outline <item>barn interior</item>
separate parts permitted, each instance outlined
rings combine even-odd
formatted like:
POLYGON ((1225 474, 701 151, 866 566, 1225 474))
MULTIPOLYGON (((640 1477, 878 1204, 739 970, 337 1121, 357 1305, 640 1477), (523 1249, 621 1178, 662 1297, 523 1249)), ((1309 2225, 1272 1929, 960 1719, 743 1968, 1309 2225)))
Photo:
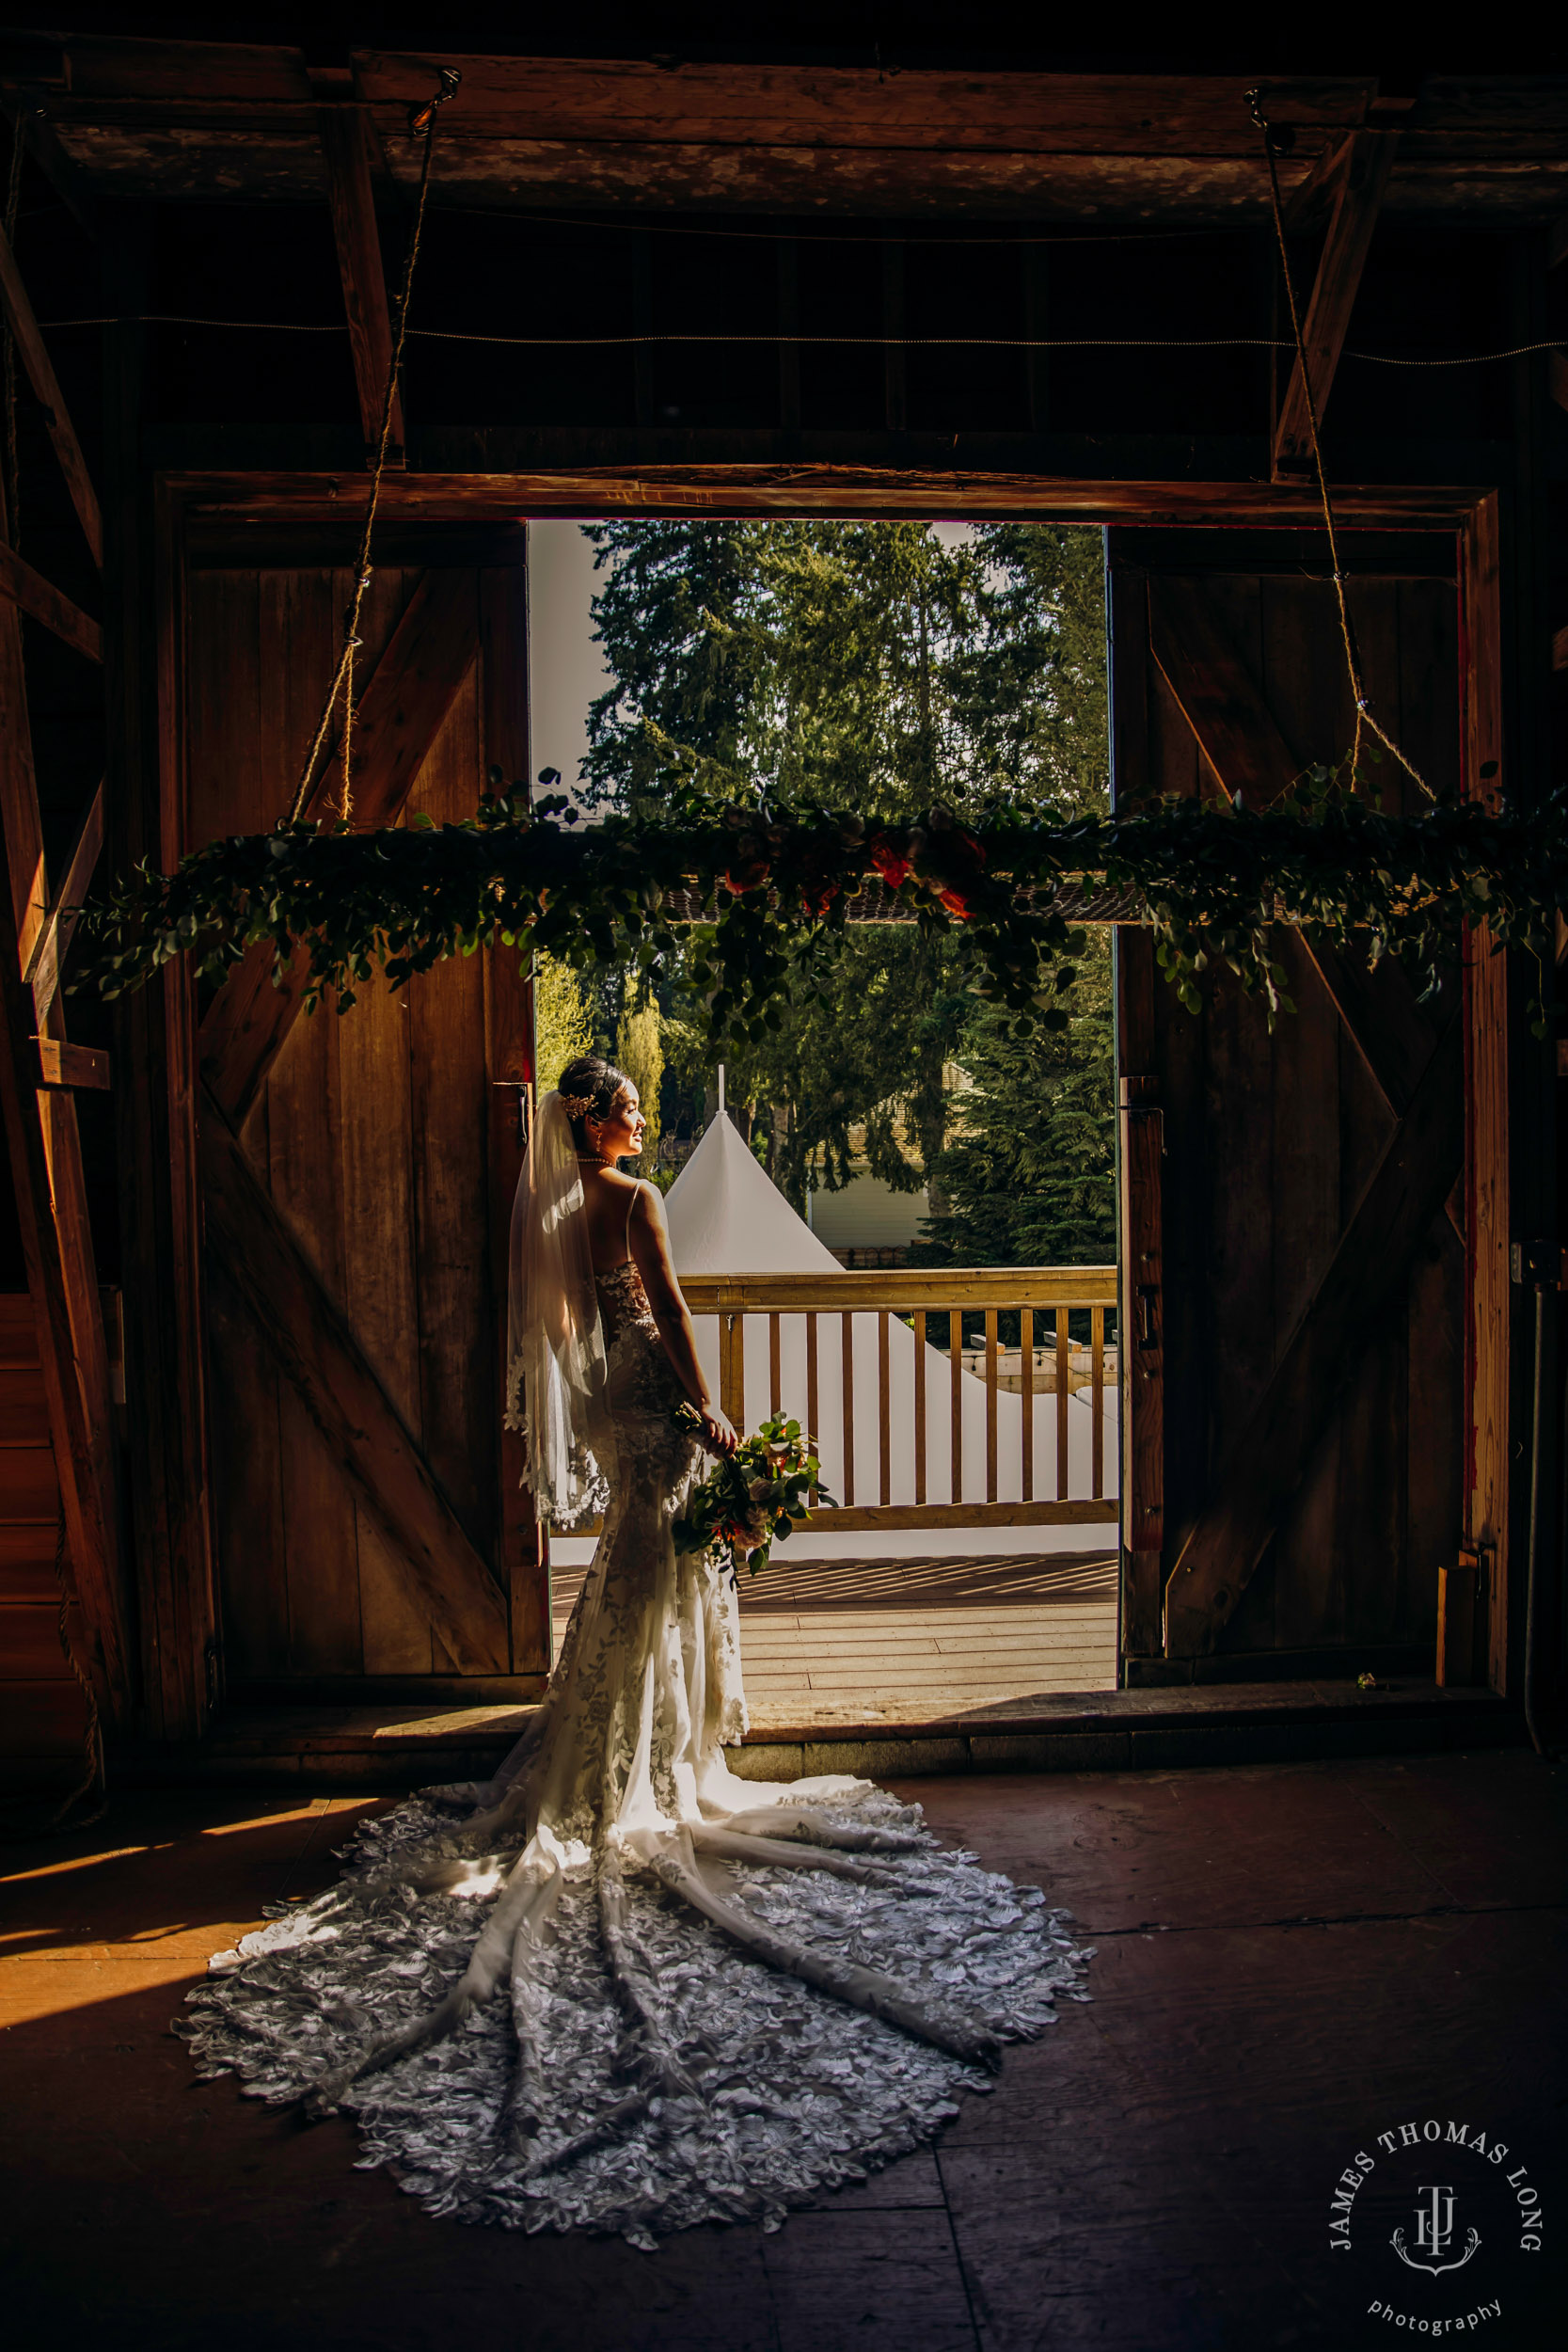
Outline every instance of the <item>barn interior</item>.
MULTIPOLYGON (((1547 2183, 1560 2157, 1565 1414, 1558 1149, 1568 1020, 1534 961, 1469 931, 1436 993, 1282 929, 1291 1013, 1276 1022, 1221 968, 1180 1005, 1135 909, 1115 910, 1122 1366, 1115 1688, 893 1721, 852 1705, 768 1724, 748 1750, 758 1776, 860 1769, 922 1800, 942 1833, 1056 1892, 1101 1942, 1104 1980, 940 2146, 764 2233, 700 2231, 659 2254, 436 2225, 354 2160, 346 2124, 302 2129, 186 2074, 166 2020, 215 1946, 329 1875, 331 1845, 398 1789, 490 1770, 544 1689, 552 1660, 549 1555, 500 1420, 506 1235, 533 1073, 527 967, 494 948, 326 1017, 256 948, 216 992, 178 959, 113 1006, 70 985, 78 910, 96 881, 275 825, 289 812, 337 653, 372 478, 379 501, 358 646, 355 825, 470 817, 487 770, 528 777, 528 520, 744 515, 1057 520, 1105 532, 1115 800, 1270 803, 1355 729, 1312 445, 1320 435, 1349 611, 1370 702, 1438 799, 1528 810, 1559 785, 1568 596, 1568 80, 1547 73, 1289 72, 1276 60, 1052 55, 923 10, 890 27, 836 20, 580 22, 458 36, 451 21, 324 33, 94 18, 0 35, 8 447, 0 564, 0 1068, 8 1146, 0 1234, 0 1754, 15 2179, 6 2212, 21 2341, 76 2343, 129 2320, 166 2342, 437 2344, 499 2323, 547 2345, 1326 2344, 1370 2322, 1342 2296, 1324 2225, 1335 2177, 1379 2133, 1433 2114, 1478 2116, 1547 2183), (1271 200, 1271 156, 1308 364, 1297 358, 1271 200), (388 378, 415 225, 418 265, 397 373, 388 378)), ((1496 2342, 1548 2342, 1546 2257, 1503 2287, 1496 2342)), ((1386 804, 1418 814, 1418 782, 1390 762, 1386 804)), ((335 804, 327 758, 306 813, 335 804)))

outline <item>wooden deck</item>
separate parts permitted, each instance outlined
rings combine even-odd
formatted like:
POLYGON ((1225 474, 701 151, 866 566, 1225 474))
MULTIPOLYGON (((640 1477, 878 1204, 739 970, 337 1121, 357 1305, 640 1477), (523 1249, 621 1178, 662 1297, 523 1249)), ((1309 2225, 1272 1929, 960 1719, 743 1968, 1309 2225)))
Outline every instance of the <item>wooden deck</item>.
MULTIPOLYGON (((780 1553, 756 1578, 740 1578, 743 1662, 753 1732, 793 1732, 846 1724, 915 1724, 964 1716, 1013 1715, 1022 1702, 1049 1694, 1113 1690, 1117 1679, 1117 1560, 1112 1550, 1075 1553, 790 1563, 780 1553)), ((585 1572, 571 1567, 551 1577, 557 1647, 585 1572)))

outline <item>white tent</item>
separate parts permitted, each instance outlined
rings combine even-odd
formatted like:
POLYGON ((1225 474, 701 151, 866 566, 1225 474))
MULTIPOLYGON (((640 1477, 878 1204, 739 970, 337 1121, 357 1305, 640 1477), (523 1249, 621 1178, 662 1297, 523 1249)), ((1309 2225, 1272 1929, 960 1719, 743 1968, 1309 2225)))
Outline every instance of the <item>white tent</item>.
MULTIPOLYGON (((666 1210, 675 1265, 680 1275, 787 1272, 838 1276, 839 1263, 789 1205, 721 1109, 669 1192, 666 1210)), ((945 1502, 951 1496, 950 1360, 895 1315, 889 1320, 890 1502, 914 1502, 914 1363, 917 1345, 926 1351, 927 1430, 926 1500, 945 1502)), ((1115 1543, 1114 1530, 1102 1521, 1055 1527, 927 1529, 832 1535, 832 1514, 823 1513, 809 1534, 791 1539, 791 1556, 832 1558, 1074 1549, 1115 1543)), ((880 1500, 877 1314, 867 1311, 852 1317, 856 1502, 880 1500)), ((840 1326, 819 1322, 817 1431, 828 1489, 845 1501, 840 1326)), ((983 1382, 961 1375, 961 1501, 978 1501, 985 1493, 986 1394, 983 1382)), ((1004 1392, 997 1399, 998 1500, 1022 1499, 1022 1399, 1004 1392)), ((752 1429, 766 1416, 769 1399, 768 1317, 748 1316, 745 1334, 745 1420, 752 1429)), ((782 1406, 805 1420, 806 1339, 804 1316, 783 1316, 780 1345, 782 1406)), ((1035 1398, 1035 1496, 1051 1497, 1056 1492, 1056 1410, 1053 1393, 1035 1398)), ((1082 1392, 1069 1402, 1069 1495, 1091 1492, 1091 1408, 1082 1392)), ((1115 1389, 1106 1393, 1104 1483, 1107 1495, 1117 1493, 1117 1450, 1115 1389)), ((697 1319, 699 1350, 715 1394, 719 1386, 718 1318, 697 1319)))

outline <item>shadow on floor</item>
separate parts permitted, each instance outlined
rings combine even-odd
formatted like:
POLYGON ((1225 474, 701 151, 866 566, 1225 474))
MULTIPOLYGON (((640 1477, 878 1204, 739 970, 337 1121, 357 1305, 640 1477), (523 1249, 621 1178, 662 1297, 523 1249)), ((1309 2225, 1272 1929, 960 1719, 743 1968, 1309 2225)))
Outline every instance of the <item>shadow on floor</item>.
MULTIPOLYGON (((799 1561, 782 1546, 754 1577, 742 1573, 736 1581, 746 1614, 828 1610, 918 1612, 942 1606, 1005 1611, 1009 1607, 1117 1602, 1117 1554, 1113 1551, 934 1558, 799 1561)), ((552 1603, 558 1619, 567 1615, 584 1581, 585 1568, 576 1567, 552 1570, 552 1603)))
MULTIPOLYGON (((434 2220, 381 2173, 356 2171, 355 2133, 341 2119, 312 2127, 192 2075, 167 2024, 209 1949, 255 1921, 263 1902, 315 1891, 365 1802, 340 1797, 294 1806, 228 1792, 136 1792, 76 1839, 0 1851, 0 2053, 8 2131, 0 2234, 8 2340, 73 2351, 116 2335, 174 2352, 454 2352, 472 2344, 565 2352, 1231 2352, 1388 2342, 1329 2249, 1330 2197, 1347 2164, 1406 2123, 1456 2117, 1502 2139, 1552 2216, 1560 2215, 1568 1773, 1509 1752, 1369 1762, 908 1783, 938 1832, 1071 1908, 1095 1949, 1092 1992, 1037 2043, 1011 2051, 994 2093, 967 2101, 936 2147, 792 2217, 780 2233, 705 2228, 644 2256, 613 2240, 516 2236, 434 2220)), ((1513 2352, 1557 2344, 1563 2270, 1552 2253, 1506 2272, 1505 2310, 1478 2335, 1513 2352)), ((1364 2250, 1407 2302, 1422 2290, 1372 2232, 1364 2250)))

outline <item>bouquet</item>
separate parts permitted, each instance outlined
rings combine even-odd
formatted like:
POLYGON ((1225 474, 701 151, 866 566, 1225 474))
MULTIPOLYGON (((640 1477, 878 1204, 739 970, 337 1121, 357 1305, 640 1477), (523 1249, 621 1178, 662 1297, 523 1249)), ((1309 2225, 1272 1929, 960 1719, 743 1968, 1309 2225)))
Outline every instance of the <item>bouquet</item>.
POLYGON ((733 1577, 743 1556, 752 1574, 767 1564, 773 1541, 784 1539, 819 1505, 833 1505, 833 1498, 822 1487, 815 1439, 803 1432, 799 1421, 770 1418, 718 1464, 709 1476, 691 1491, 685 1516, 674 1520, 673 1535, 677 1552, 696 1551, 726 1559, 733 1577))

